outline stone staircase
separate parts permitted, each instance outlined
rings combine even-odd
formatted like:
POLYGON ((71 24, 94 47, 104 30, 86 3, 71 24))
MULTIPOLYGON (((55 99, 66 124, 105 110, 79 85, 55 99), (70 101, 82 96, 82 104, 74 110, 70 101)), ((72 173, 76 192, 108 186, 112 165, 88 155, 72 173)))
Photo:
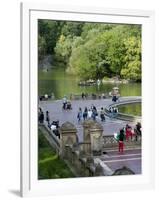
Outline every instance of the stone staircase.
POLYGON ((129 174, 141 174, 142 172, 142 155, 141 148, 129 148, 125 149, 123 153, 118 152, 117 148, 116 150, 111 149, 104 152, 100 159, 101 159, 104 164, 114 172, 114 174, 115 174, 117 170, 121 169, 121 174, 127 174, 128 171, 132 173, 129 174), (122 170, 123 168, 123 172, 122 170))

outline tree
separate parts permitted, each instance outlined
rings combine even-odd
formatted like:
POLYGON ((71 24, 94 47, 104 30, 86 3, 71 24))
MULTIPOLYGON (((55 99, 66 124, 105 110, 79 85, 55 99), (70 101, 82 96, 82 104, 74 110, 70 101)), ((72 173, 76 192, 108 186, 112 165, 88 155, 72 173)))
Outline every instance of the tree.
POLYGON ((125 64, 121 71, 121 75, 125 78, 136 81, 141 81, 141 39, 133 36, 131 37, 130 37, 124 41, 125 46, 126 50, 124 59, 125 63, 125 64))
POLYGON ((82 28, 84 24, 85 23, 79 22, 65 22, 65 23, 62 28, 61 33, 62 35, 71 37, 73 38, 75 36, 80 36, 82 32, 82 28))
POLYGON ((38 20, 38 35, 43 38, 44 38, 46 44, 45 47, 45 51, 46 55, 51 54, 55 53, 54 52, 54 49, 56 45, 57 40, 61 32, 61 29, 63 25, 63 22, 61 22, 50 20, 38 20))
POLYGON ((74 22, 59 21, 45 20, 38 20, 38 33, 39 31, 38 40, 38 49, 39 59, 42 59, 44 56, 49 54, 54 55, 54 59, 57 59, 57 62, 62 62, 67 69, 67 72, 77 74, 82 79, 93 79, 95 80, 100 79, 102 80, 105 76, 112 77, 117 75, 123 78, 132 80, 137 81, 141 81, 141 25, 134 25, 112 24, 96 23, 74 22))
POLYGON ((46 43, 45 38, 39 35, 38 38, 38 55, 40 60, 43 58, 46 53, 46 43))
POLYGON ((67 64, 69 60, 72 50, 72 45, 73 39, 69 37, 65 37, 64 35, 61 35, 58 41, 57 41, 55 49, 54 48, 56 55, 56 59, 61 62, 63 62, 67 67, 67 64))

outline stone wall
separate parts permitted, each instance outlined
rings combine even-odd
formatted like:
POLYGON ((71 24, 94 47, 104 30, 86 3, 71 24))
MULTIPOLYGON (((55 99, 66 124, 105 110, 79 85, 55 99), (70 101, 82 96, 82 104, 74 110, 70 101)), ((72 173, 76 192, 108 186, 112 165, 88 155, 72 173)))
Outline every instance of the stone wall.
POLYGON ((103 130, 102 126, 98 123, 91 120, 87 120, 83 123, 84 133, 83 143, 78 143, 77 131, 74 125, 69 122, 64 123, 61 127, 60 131, 61 137, 61 155, 62 157, 68 164, 73 170, 76 174, 76 176, 81 177, 102 176, 107 175, 111 175, 110 169, 106 169, 106 167, 101 165, 101 160, 93 156, 101 156, 102 152, 103 144, 103 130))
MULTIPOLYGON (((98 123, 94 121, 90 120, 86 120, 83 124, 84 131, 83 138, 83 142, 81 143, 78 142, 77 131, 76 127, 70 122, 66 122, 61 126, 60 131, 60 139, 55 140, 55 136, 48 138, 50 142, 58 152, 61 158, 65 160, 68 165, 72 170, 77 177, 103 176, 109 176, 115 174, 112 170, 105 165, 100 158, 102 157, 103 153, 110 149, 118 149, 118 143, 115 139, 113 135, 103 136, 103 130, 102 126, 98 123)), ((135 137, 127 142, 124 142, 127 148, 132 147, 130 148, 137 147, 141 147, 141 143, 142 139, 141 136, 135 137)), ((45 127, 45 131, 41 130, 45 133, 47 129, 49 132, 48 136, 53 136, 51 132, 45 127)))

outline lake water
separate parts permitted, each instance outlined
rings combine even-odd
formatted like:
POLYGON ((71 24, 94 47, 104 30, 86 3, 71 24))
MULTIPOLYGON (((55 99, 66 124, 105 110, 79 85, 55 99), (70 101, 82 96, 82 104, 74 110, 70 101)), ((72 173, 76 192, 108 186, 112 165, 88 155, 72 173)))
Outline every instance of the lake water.
POLYGON ((66 73, 64 69, 58 68, 60 69, 54 69, 50 70, 47 72, 45 72, 41 70, 38 71, 38 89, 39 95, 50 94, 54 93, 56 99, 61 99, 65 95, 70 96, 70 94, 81 94, 82 92, 90 94, 95 93, 95 94, 108 93, 111 91, 114 86, 118 86, 120 91, 121 96, 141 96, 141 83, 136 83, 120 84, 104 83, 98 86, 97 85, 87 86, 78 86, 79 78, 75 76, 69 75, 66 73))
POLYGON ((119 106, 118 105, 119 112, 132 115, 137 116, 141 116, 141 111, 142 111, 141 107, 141 103, 132 103, 134 104, 130 104, 119 106))

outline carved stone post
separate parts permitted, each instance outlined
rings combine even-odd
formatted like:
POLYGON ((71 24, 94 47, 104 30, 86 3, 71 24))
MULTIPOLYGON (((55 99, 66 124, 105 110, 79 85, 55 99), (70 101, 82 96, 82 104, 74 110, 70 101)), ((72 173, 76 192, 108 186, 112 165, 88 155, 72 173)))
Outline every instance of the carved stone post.
POLYGON ((91 125, 89 132, 90 132, 91 146, 91 150, 93 153, 93 155, 101 155, 102 151, 102 148, 103 144, 102 146, 103 132, 103 128, 101 124, 97 122, 93 122, 95 123, 91 125))
POLYGON ((94 121, 89 119, 90 120, 85 120, 83 124, 83 149, 85 154, 87 155, 91 155, 92 151, 91 153, 91 141, 90 132, 90 128, 94 123, 94 121))
POLYGON ((84 134, 83 132, 84 136, 83 135, 84 139, 84 150, 86 153, 86 154, 90 155, 92 154, 97 155, 101 155, 102 149, 103 130, 103 128, 101 124, 92 120, 86 120, 83 124, 84 130, 84 134), (89 149, 88 147, 89 144, 89 149))
POLYGON ((66 152, 66 148, 68 148, 65 146, 69 146, 71 147, 76 144, 77 144, 78 140, 77 133, 76 135, 77 131, 77 130, 73 124, 69 122, 65 122, 64 125, 63 123, 60 129, 61 139, 61 155, 62 157, 66 157, 67 156, 66 152))

